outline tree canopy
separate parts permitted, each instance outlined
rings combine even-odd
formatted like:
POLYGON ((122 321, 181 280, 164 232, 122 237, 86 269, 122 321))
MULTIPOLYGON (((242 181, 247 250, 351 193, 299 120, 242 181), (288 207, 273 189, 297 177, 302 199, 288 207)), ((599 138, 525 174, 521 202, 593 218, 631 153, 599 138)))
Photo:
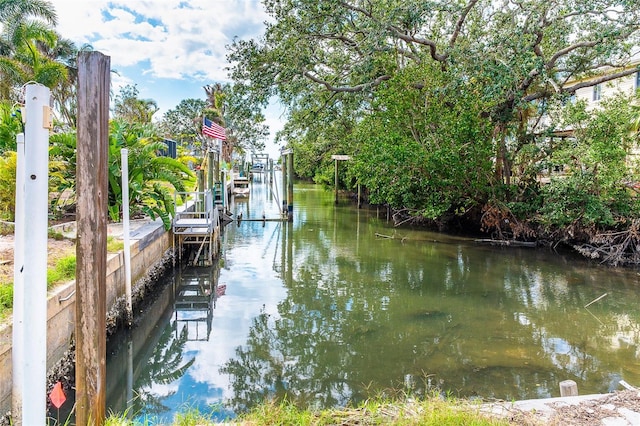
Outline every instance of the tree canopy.
POLYGON ((288 108, 288 122, 277 137, 295 150, 297 173, 323 183, 333 183, 331 154, 350 154, 353 160, 340 170, 340 184, 350 187, 363 183, 370 201, 406 211, 415 217, 444 222, 463 215, 479 227, 503 237, 535 238, 563 227, 556 240, 578 235, 566 226, 597 227, 619 226, 638 208, 636 199, 627 195, 636 170, 626 159, 638 138, 620 144, 621 131, 630 127, 610 125, 611 120, 633 120, 629 112, 634 104, 629 97, 614 105, 605 105, 601 117, 583 110, 591 118, 580 121, 579 109, 559 119, 577 91, 635 74, 640 70, 640 3, 626 0, 437 0, 433 1, 289 0, 263 0, 269 19, 264 37, 254 40, 234 40, 228 51, 235 85, 242 85, 254 104, 265 106, 274 95, 288 108), (539 173, 569 161, 577 148, 588 155, 568 179, 542 187, 539 173), (586 125, 570 137, 556 137, 556 129, 586 125), (566 211, 568 199, 576 208, 566 211))

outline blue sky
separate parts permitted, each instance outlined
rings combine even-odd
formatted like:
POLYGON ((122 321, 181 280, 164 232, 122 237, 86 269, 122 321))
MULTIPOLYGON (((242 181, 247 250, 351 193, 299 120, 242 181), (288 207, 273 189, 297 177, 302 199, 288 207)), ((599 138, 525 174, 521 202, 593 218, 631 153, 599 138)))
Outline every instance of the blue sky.
MULTIPOLYGON (((204 85, 219 82, 228 82, 226 54, 225 46, 231 43, 234 37, 244 39, 260 37, 264 30, 264 22, 268 19, 259 0, 129 0, 125 1, 91 0, 51 0, 59 18, 58 32, 63 36, 79 44, 90 43, 94 49, 110 57, 112 69, 118 72, 112 75, 112 84, 115 94, 122 85, 136 84, 141 98, 155 100, 160 108, 154 119, 160 119, 163 113, 179 104, 181 100, 189 98, 205 99, 204 85)), ((281 128, 280 109, 274 106, 265 111, 272 135, 281 128)), ((275 146, 269 141, 266 150, 275 152, 275 146)))

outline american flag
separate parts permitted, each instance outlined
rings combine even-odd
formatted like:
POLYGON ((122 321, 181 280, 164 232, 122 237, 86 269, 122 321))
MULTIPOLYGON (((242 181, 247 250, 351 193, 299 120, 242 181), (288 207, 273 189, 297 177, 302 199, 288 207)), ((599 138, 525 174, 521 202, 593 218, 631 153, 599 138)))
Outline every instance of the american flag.
POLYGON ((213 122, 205 117, 203 117, 203 121, 202 132, 205 135, 218 139, 222 140, 226 140, 226 133, 225 128, 213 122))

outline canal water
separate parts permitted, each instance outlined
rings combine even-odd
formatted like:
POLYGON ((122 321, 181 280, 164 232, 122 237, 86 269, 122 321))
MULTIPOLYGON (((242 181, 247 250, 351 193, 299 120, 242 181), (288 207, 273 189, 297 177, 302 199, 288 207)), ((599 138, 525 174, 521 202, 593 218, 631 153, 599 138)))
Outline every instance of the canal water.
POLYGON ((281 198, 272 194, 266 182, 253 182, 249 198, 234 201, 231 208, 246 220, 229 224, 223 231, 221 260, 215 268, 182 267, 175 270, 138 327, 109 341, 107 408, 158 424, 172 420, 174 414, 194 407, 218 420, 232 417, 267 398, 279 397, 317 408, 356 404, 371 396, 404 392, 419 395, 436 390, 456 396, 514 400, 558 396, 561 380, 575 379, 581 394, 606 392, 618 389, 620 379, 640 386, 640 276, 637 271, 595 266, 573 256, 526 248, 504 248, 481 245, 471 239, 406 228, 393 228, 382 211, 358 209, 345 200, 335 205, 332 192, 310 184, 295 185, 293 223, 254 219, 277 217, 281 198), (585 308, 592 300, 607 295, 585 308))

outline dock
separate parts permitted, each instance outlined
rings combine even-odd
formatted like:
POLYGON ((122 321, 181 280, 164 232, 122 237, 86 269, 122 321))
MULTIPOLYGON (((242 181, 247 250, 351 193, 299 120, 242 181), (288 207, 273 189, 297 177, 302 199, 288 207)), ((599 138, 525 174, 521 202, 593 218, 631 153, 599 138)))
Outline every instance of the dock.
POLYGON ((209 266, 213 264, 214 253, 218 252, 218 239, 220 232, 220 213, 214 202, 214 196, 213 191, 196 192, 177 192, 174 197, 174 202, 176 206, 176 211, 172 226, 174 251, 177 250, 179 260, 182 261, 183 254, 188 250, 190 256, 189 263, 196 265, 209 266), (178 212, 178 199, 185 200, 184 208, 178 212))

